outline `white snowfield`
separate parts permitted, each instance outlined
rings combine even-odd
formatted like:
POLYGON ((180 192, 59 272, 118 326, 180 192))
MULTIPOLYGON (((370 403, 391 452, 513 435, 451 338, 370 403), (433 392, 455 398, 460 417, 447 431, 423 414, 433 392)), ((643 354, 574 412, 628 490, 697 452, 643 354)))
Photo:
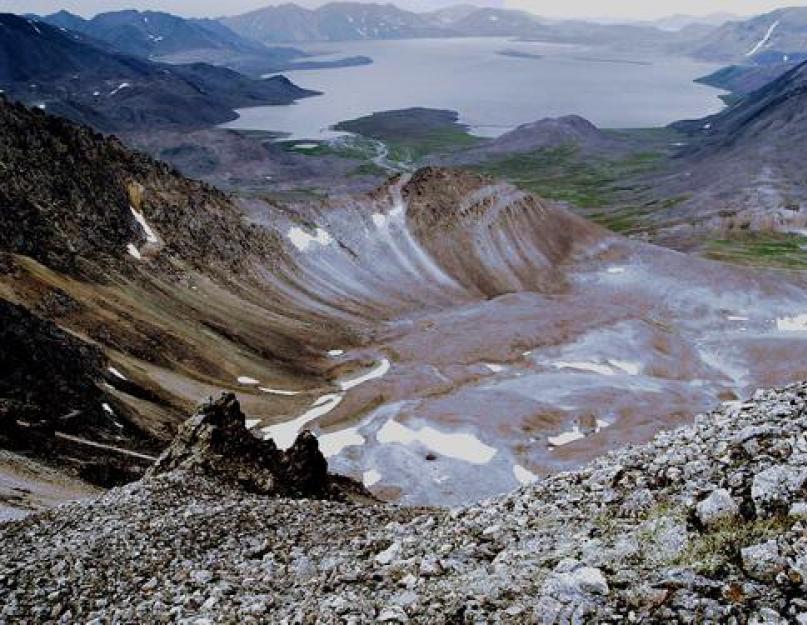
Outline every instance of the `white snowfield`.
POLYGON ((114 367, 110 366, 108 370, 111 374, 120 379, 126 381, 127 379, 119 370, 114 367))
POLYGON ((275 389, 266 387, 259 387, 259 390, 265 393, 283 396, 295 396, 301 393, 298 391, 291 391, 279 389, 275 389))
POLYGON ((382 377, 390 370, 391 364, 388 359, 384 358, 374 369, 362 375, 352 379, 343 381, 339 383, 342 390, 345 391, 349 390, 368 381, 382 377))
POLYGON ((779 318, 776 322, 778 330, 784 332, 807 332, 807 313, 791 317, 779 318))
POLYGON ((143 230, 149 243, 158 243, 159 239, 155 232, 147 222, 143 214, 138 211, 134 208, 130 206, 130 209, 134 217, 143 230))
POLYGON ((746 54, 747 57, 751 57, 767 45, 775 31, 780 24, 780 20, 778 20, 772 24, 766 32, 762 39, 746 54))
POLYGON ((330 245, 334 240, 327 231, 319 227, 315 231, 314 235, 310 234, 300 227, 296 226, 289 229, 287 236, 292 243, 299 251, 304 252, 308 250, 314 243, 324 247, 330 245))
POLYGON ((123 82, 109 93, 109 96, 113 96, 120 92, 121 90, 126 89, 131 87, 130 83, 126 82, 123 82))
POLYGON ((514 476, 519 483, 523 485, 527 485, 535 482, 538 480, 538 476, 533 473, 525 468, 519 465, 513 465, 513 472, 514 476))
POLYGON ((142 256, 139 250, 133 243, 129 243, 126 248, 128 253, 136 259, 141 261, 142 256))
POLYGON ((324 456, 328 458, 339 455, 344 449, 354 446, 360 446, 364 444, 366 439, 362 434, 360 434, 357 427, 352 427, 331 433, 323 434, 318 437, 319 447, 324 456))
POLYGON ((377 483, 381 480, 382 476, 377 470, 372 469, 367 471, 363 475, 363 482, 365 486, 369 488, 377 483))
POLYGON ((496 449, 485 444, 472 434, 466 433, 445 433, 429 426, 416 430, 403 425, 391 418, 379 430, 376 435, 378 441, 383 444, 397 443, 404 445, 419 443, 430 450, 442 455, 475 464, 483 465, 489 463, 497 453, 496 449))
POLYGON ((287 449, 292 446, 298 434, 306 424, 319 417, 326 415, 334 409, 341 403, 343 396, 339 394, 328 394, 317 399, 310 409, 294 420, 266 427, 261 430, 264 434, 266 439, 272 438, 280 449, 287 449))

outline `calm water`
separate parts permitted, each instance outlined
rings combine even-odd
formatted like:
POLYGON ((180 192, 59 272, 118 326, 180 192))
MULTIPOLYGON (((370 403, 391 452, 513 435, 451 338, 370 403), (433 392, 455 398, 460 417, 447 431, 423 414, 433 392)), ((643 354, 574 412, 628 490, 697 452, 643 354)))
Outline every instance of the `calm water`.
POLYGON ((590 48, 513 41, 503 38, 467 38, 333 43, 310 46, 306 50, 325 56, 365 55, 374 59, 373 65, 338 69, 286 72, 287 76, 300 86, 322 91, 325 95, 304 100, 294 105, 242 109, 240 118, 226 126, 231 128, 285 131, 295 139, 321 139, 337 134, 327 130, 335 123, 379 111, 418 106, 456 110, 477 135, 494 136, 523 123, 550 116, 578 114, 605 128, 645 127, 663 125, 679 119, 701 117, 720 110, 719 91, 691 82, 695 78, 714 71, 717 66, 679 58, 641 59, 617 56, 590 48), (539 59, 499 55, 504 50, 544 55, 539 59))

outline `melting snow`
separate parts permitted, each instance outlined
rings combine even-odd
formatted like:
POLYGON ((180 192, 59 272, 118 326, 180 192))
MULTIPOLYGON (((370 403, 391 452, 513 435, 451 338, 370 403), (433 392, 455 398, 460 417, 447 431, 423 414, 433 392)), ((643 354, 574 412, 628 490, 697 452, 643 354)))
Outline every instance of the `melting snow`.
POLYGON ((321 228, 317 228, 314 236, 299 227, 295 226, 288 231, 288 236, 293 245, 300 251, 305 252, 314 242, 324 247, 330 244, 334 241, 328 232, 321 228))
POLYGON ((537 476, 525 468, 519 465, 513 465, 513 473, 518 482, 523 485, 527 485, 536 482, 539 476, 537 476))
POLYGON ((129 243, 126 248, 128 253, 135 258, 139 260, 142 258, 141 254, 137 247, 132 243, 129 243))
POLYGON ((149 243, 155 243, 159 242, 159 238, 156 235, 154 231, 149 225, 142 214, 132 207, 130 207, 132 214, 143 230, 146 236, 149 243))
POLYGON ((109 93, 110 97, 115 95, 119 92, 124 89, 130 88, 131 87, 130 83, 126 82, 122 82, 119 86, 109 93))
MULTIPOLYGON (((563 446, 585 438, 586 434, 581 431, 578 425, 573 426, 571 431, 562 432, 556 436, 552 436, 547 439, 550 446, 555 447, 563 446)), ((597 433, 611 425, 607 422, 597 418, 594 433, 597 433)))
POLYGON ((339 384, 343 391, 346 391, 368 381, 384 376, 391 369, 391 364, 389 360, 385 358, 372 370, 358 377, 349 380, 341 381, 339 384))
POLYGON ((553 365, 559 369, 566 369, 566 368, 592 372, 598 374, 611 376, 615 375, 615 371, 608 365, 589 362, 557 362, 553 365))
POLYGON ((363 472, 363 482, 366 487, 371 487, 380 481, 382 477, 378 471, 373 469, 363 472))
POLYGON ((299 417, 291 421, 263 428, 262 431, 267 439, 272 438, 280 449, 288 449, 294 442, 300 430, 309 422, 332 411, 340 404, 343 398, 340 394, 330 394, 319 398, 312 406, 309 410, 299 417))
POLYGON ((259 390, 265 393, 284 396, 294 396, 300 393, 297 391, 289 391, 285 390, 275 389, 264 387, 259 387, 259 390))
POLYGON ((418 442, 436 453, 475 464, 488 464, 496 454, 497 450, 481 442, 476 436, 466 433, 445 433, 428 426, 424 427, 419 430, 411 429, 391 419, 377 432, 377 440, 381 443, 398 443, 406 445, 414 442, 418 442))
POLYGON ((261 421, 260 419, 248 419, 246 420, 245 421, 245 426, 248 431, 258 425, 261 421))
POLYGON ((563 446, 568 444, 585 438, 585 435, 580 430, 578 426, 574 426, 571 431, 563 432, 555 436, 548 437, 548 443, 554 447, 563 446))
POLYGON ((244 385, 255 385, 259 384, 259 380, 246 376, 241 376, 237 378, 238 383, 244 385))
POLYGON ((772 24, 766 32, 762 39, 748 52, 746 54, 747 57, 753 56, 769 42, 774 32, 781 22, 778 20, 772 24))
POLYGON ((803 314, 792 317, 781 318, 776 321, 778 330, 784 332, 807 332, 807 314, 803 314))
POLYGON ((114 367, 109 366, 111 367, 108 367, 108 371, 120 379, 125 381, 127 379, 119 370, 114 367))
POLYGON ((353 427, 331 433, 324 434, 318 437, 319 447, 324 456, 328 458, 338 455, 346 448, 352 446, 362 446, 365 442, 365 438, 359 433, 357 428, 353 427))
POLYGON ((621 370, 626 373, 630 375, 639 375, 641 368, 641 364, 629 361, 611 359, 607 362, 614 367, 621 370))

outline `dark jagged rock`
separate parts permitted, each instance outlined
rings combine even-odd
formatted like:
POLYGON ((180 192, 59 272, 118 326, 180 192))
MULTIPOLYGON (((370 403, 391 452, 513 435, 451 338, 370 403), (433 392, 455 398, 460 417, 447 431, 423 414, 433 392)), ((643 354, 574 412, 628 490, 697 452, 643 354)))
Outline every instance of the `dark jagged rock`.
POLYGON ((249 491, 261 494, 298 498, 335 499, 346 499, 345 487, 350 485, 353 492, 363 490, 360 485, 344 478, 334 478, 328 474, 327 462, 320 451, 316 437, 307 430, 301 433, 291 448, 286 451, 278 449, 273 440, 264 441, 253 436, 245 427, 245 416, 235 395, 231 393, 223 393, 220 398, 202 405, 194 415, 181 426, 175 439, 146 475, 153 476, 177 470, 183 470, 210 475, 223 480, 237 483, 249 491))
POLYGON ((16 423, 19 418, 34 425, 42 424, 47 430, 59 416, 75 411, 96 414, 100 420, 102 393, 97 385, 104 359, 98 349, 68 334, 51 322, 38 317, 27 310, 4 299, 0 299, 0 430, 0 435, 21 434, 16 423))

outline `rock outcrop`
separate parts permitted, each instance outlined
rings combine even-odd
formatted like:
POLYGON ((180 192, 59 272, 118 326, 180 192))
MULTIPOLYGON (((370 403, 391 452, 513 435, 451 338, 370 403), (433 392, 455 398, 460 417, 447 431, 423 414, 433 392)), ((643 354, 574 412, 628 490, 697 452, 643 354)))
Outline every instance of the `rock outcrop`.
MULTIPOLYGON (((326 501, 271 498, 232 487, 243 463, 229 453, 273 450, 267 442, 243 443, 238 426, 241 413, 231 396, 204 407, 148 479, 111 491, 95 503, 73 505, 0 527, 0 623, 57 622, 305 623, 542 624, 593 623, 684 623, 801 625, 807 621, 807 383, 755 394, 753 401, 732 403, 676 431, 659 434, 651 443, 610 453, 581 470, 559 474, 505 496, 454 510, 417 510, 385 505, 365 506, 326 501), (204 474, 208 469, 224 469, 226 481, 204 474), (225 431, 238 442, 221 441, 225 431)), ((303 435, 284 467, 316 457, 314 440, 303 435)), ((322 466, 316 462, 308 475, 322 477, 322 466)))
POLYGON ((279 449, 272 440, 261 440, 250 433, 245 424, 245 416, 234 393, 223 393, 219 399, 209 401, 181 426, 175 439, 147 473, 147 478, 178 470, 205 475, 240 486, 249 492, 294 498, 343 499, 348 498, 348 492, 357 493, 364 491, 360 485, 344 478, 335 478, 328 474, 327 461, 320 451, 316 437, 306 430, 300 433, 292 447, 285 451, 279 449))

